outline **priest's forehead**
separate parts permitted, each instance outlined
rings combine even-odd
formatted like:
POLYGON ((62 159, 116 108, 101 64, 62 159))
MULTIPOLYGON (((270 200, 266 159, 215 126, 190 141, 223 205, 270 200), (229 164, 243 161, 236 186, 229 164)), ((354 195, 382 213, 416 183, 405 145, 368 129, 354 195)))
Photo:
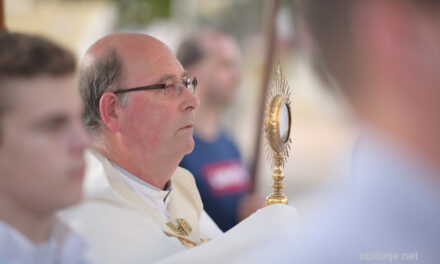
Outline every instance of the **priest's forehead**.
POLYGON ((142 45, 138 50, 125 55, 121 54, 124 66, 124 76, 127 87, 133 87, 141 85, 153 84, 170 77, 180 77, 184 75, 185 71, 180 63, 172 52, 168 47, 164 46, 157 47, 157 49, 145 49, 142 45))

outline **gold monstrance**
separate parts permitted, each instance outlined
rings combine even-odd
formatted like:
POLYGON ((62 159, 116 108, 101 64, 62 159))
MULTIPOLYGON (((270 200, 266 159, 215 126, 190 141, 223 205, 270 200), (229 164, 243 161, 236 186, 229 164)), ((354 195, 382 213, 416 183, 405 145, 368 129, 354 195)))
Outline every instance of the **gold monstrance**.
POLYGON ((267 157, 273 170, 272 176, 273 180, 273 193, 266 198, 266 205, 269 205, 279 203, 288 204, 288 198, 284 195, 283 190, 284 186, 282 182, 284 178, 283 168, 289 154, 291 139, 290 140, 291 120, 291 116, 290 93, 288 85, 282 74, 280 66, 278 65, 270 83, 269 92, 266 101, 266 107, 264 128, 267 141, 266 148, 267 157))

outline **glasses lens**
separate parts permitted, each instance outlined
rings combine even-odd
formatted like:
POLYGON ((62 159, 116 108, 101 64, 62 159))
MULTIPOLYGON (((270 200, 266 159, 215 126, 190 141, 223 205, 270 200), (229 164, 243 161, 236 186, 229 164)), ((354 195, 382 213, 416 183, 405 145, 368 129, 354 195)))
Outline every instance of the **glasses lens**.
POLYGON ((190 91, 193 94, 195 94, 195 90, 197 85, 197 81, 196 77, 188 77, 186 80, 186 86, 190 91))
POLYGON ((193 94, 195 94, 195 89, 197 85, 197 79, 194 77, 187 77, 182 79, 174 78, 170 79, 166 82, 166 86, 164 90, 165 94, 166 95, 164 96, 171 97, 175 94, 181 94, 183 90, 184 86, 193 94))

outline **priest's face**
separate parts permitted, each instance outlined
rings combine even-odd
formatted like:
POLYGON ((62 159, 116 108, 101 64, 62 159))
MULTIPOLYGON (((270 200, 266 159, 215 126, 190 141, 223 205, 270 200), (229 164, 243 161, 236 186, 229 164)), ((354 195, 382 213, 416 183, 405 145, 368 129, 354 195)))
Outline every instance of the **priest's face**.
POLYGON ((0 200, 11 202, 23 209, 41 215, 53 213, 57 210, 73 204, 79 201, 82 195, 82 183, 84 175, 85 165, 83 154, 85 149, 89 142, 88 135, 82 125, 81 118, 83 109, 77 89, 75 76, 70 74, 61 77, 41 76, 28 79, 15 79, 2 81, 2 85, 9 88, 5 92, 9 102, 7 109, 3 111, 1 119, 0 152, 0 200))
MULTIPOLYGON (((193 135, 194 111, 199 106, 199 100, 184 86, 181 93, 176 93, 172 88, 153 90, 134 91, 127 94, 127 103, 118 114, 121 129, 120 133, 125 146, 132 157, 145 165, 146 161, 158 161, 158 167, 161 160, 176 160, 191 152, 194 146, 193 135)), ((152 42, 148 51, 143 47, 138 48, 136 53, 129 53, 123 54, 125 75, 122 84, 125 89, 170 82, 170 80, 180 78, 186 75, 181 65, 169 49, 161 43, 152 42)))

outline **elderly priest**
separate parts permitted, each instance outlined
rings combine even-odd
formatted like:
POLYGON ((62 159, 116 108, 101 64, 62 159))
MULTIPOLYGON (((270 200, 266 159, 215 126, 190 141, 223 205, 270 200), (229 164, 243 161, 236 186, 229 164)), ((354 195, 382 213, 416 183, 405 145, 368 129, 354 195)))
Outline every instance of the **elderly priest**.
POLYGON ((89 256, 100 263, 149 263, 198 245, 218 236, 222 233, 204 210, 193 176, 187 170, 177 167, 184 155, 192 151, 194 146, 193 135, 194 110, 198 107, 199 101, 195 95, 197 80, 186 72, 168 47, 157 39, 143 34, 117 33, 105 37, 99 40, 88 49, 82 62, 80 80, 80 92, 85 105, 84 121, 92 136, 94 142, 92 150, 88 154, 88 164, 85 201, 77 207, 61 213, 63 217, 77 231, 84 236, 90 247, 89 256))

